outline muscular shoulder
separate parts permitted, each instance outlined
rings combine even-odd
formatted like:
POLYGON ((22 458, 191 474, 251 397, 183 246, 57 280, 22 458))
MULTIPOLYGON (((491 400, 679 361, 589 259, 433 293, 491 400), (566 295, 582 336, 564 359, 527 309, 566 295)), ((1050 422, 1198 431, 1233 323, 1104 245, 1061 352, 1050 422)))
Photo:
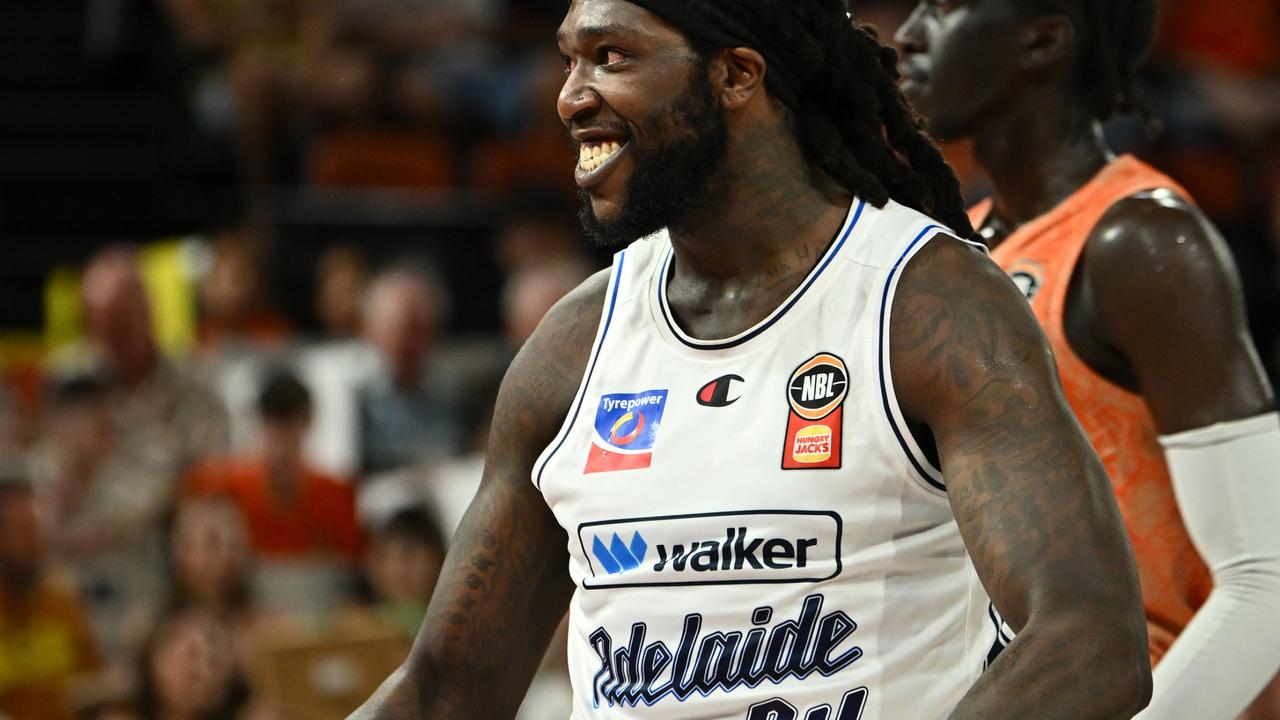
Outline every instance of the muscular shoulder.
POLYGON ((1122 199, 1109 208, 1091 232, 1087 241, 1083 262, 1092 289, 1099 294, 1103 303, 1108 295, 1125 299, 1129 310, 1152 304, 1154 309, 1167 308, 1163 301, 1180 297, 1192 301, 1198 296, 1211 303, 1221 301, 1220 293, 1233 293, 1238 291, 1238 279, 1224 241, 1199 208, 1167 189, 1144 192, 1122 199), (1185 292, 1196 287, 1197 293, 1185 292))
POLYGON ((1151 191, 1118 201, 1091 231, 1083 259, 1083 280, 1093 298, 1093 323, 1101 339, 1117 349, 1133 367, 1140 388, 1162 432, 1173 432, 1254 413, 1268 406, 1270 395, 1248 332, 1239 278, 1227 246, 1217 231, 1197 208, 1168 191, 1151 191))
POLYGON ((503 380, 494 414, 493 437, 500 445, 491 444, 490 453, 508 450, 535 456, 551 441, 569 410, 589 359, 609 281, 609 269, 594 275, 559 301, 548 313, 514 359, 503 380))
POLYGON ((977 391, 989 373, 1032 364, 1038 367, 1052 367, 1051 356, 1038 325, 1023 296, 1004 273, 986 255, 954 239, 940 236, 921 249, 904 269, 894 298, 890 326, 890 352, 895 385, 903 411, 913 419, 926 422, 943 407, 938 398, 961 397, 977 391))

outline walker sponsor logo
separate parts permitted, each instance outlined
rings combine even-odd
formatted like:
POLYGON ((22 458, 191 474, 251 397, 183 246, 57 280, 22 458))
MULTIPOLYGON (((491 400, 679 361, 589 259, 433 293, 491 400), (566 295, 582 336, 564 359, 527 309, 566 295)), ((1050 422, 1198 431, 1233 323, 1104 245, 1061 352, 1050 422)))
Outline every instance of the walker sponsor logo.
MULTIPOLYGON (((786 620, 774 621, 775 607, 767 605, 756 607, 738 628, 703 632, 703 616, 695 611, 684 616, 679 638, 650 638, 647 622, 633 622, 626 634, 616 639, 602 626, 593 631, 587 638, 601 665, 593 679, 593 702, 595 706, 652 706, 664 700, 684 701, 696 693, 707 697, 718 691, 730 693, 741 687, 755 688, 766 681, 775 685, 790 679, 802 680, 815 672, 828 678, 853 664, 864 655, 853 636, 859 626, 844 610, 824 610, 824 595, 809 594, 786 620)), ((794 720, 796 716, 783 714, 785 701, 768 700, 760 710, 751 709, 750 720, 794 720)), ((857 720, 862 704, 855 699, 846 713, 843 708, 838 720, 857 720)), ((805 720, 829 717, 830 706, 827 715, 808 713, 805 720)))
POLYGON ((594 423, 595 435, 588 452, 584 474, 649 468, 651 464, 653 449, 661 423, 668 391, 664 389, 627 394, 602 395, 594 423))
POLYGON ((790 410, 781 466, 784 470, 830 468, 841 468, 841 450, 843 403, 847 397, 849 381, 846 367, 842 359, 832 353, 818 353, 804 362, 793 371, 787 386, 787 397, 790 410))
POLYGON ((837 576, 841 571, 840 548, 842 525, 839 514, 822 511, 765 510, 620 519, 580 524, 577 534, 590 571, 583 583, 584 589, 692 585, 818 582, 837 576))

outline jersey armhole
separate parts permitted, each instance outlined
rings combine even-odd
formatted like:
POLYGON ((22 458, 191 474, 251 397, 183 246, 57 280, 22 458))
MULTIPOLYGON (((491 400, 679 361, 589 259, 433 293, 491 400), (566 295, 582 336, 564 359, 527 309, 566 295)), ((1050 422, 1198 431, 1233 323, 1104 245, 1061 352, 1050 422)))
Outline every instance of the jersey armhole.
POLYGON ((571 407, 554 439, 541 454, 535 463, 531 475, 536 488, 541 489, 542 475, 550 461, 564 443, 580 412, 585 395, 612 322, 616 308, 627 251, 623 250, 616 255, 614 265, 606 291, 595 341, 583 376, 571 407))
POLYGON ((982 244, 960 239, 941 225, 931 224, 923 228, 908 244, 891 268, 886 279, 881 301, 878 363, 881 398, 886 419, 896 442, 906 460, 908 471, 914 481, 935 496, 945 496, 946 486, 941 469, 929 458, 913 435, 897 400, 890 363, 890 319, 897 287, 903 269, 918 252, 935 238, 944 237, 980 250, 986 253, 987 249, 982 244))

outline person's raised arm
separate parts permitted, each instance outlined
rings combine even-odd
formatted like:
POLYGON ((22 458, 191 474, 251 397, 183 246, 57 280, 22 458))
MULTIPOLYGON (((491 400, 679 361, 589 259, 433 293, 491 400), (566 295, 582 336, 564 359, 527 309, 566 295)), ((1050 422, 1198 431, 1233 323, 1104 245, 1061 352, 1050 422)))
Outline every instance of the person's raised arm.
POLYGON ((890 348, 895 387, 906 417, 928 426, 935 439, 950 500, 971 559, 994 604, 1017 635, 963 699, 952 715, 953 720, 1130 718, 1141 709, 1150 697, 1150 676, 1146 629, 1135 563, 1106 473, 1061 393, 1052 354, 1024 298, 1004 274, 979 252, 944 237, 928 243, 904 269, 892 309, 890 348))
POLYGON ((563 616, 573 588, 568 576, 566 536, 530 478, 533 464, 558 431, 576 393, 595 335, 609 276, 601 272, 556 305, 512 363, 498 394, 482 483, 455 536, 422 628, 408 659, 351 718, 358 720, 483 720, 514 717, 557 624, 563 616))
POLYGON ((1110 209, 1090 235, 1083 260, 1086 289, 1092 294, 1098 337, 1127 360, 1161 433, 1179 511, 1193 543, 1213 573, 1214 589, 1155 669, 1153 699, 1142 720, 1197 718, 1230 720, 1244 709, 1280 667, 1280 524, 1274 519, 1280 510, 1280 421, 1276 417, 1272 392, 1248 333, 1239 281, 1225 243, 1198 209, 1168 191, 1153 191, 1122 200, 1110 209))

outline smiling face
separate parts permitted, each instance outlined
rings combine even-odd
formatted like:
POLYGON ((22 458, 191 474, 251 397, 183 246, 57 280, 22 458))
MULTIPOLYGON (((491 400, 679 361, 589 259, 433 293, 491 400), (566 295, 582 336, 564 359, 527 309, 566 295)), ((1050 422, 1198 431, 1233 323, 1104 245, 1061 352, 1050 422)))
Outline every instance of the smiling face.
POLYGON ((567 77, 556 106, 579 152, 575 178, 584 202, 581 218, 589 234, 603 248, 615 248, 667 226, 679 224, 698 208, 717 170, 723 165, 728 146, 727 120, 712 91, 706 61, 697 54, 680 32, 649 12, 624 0, 574 0, 557 35, 567 77))
POLYGON ((1020 64, 1019 36, 1025 15, 1009 0, 921 0, 895 37, 901 48, 902 89, 915 108, 927 120, 930 132, 941 139, 952 140, 971 136, 1001 106, 1014 100, 1025 76, 1020 64))

